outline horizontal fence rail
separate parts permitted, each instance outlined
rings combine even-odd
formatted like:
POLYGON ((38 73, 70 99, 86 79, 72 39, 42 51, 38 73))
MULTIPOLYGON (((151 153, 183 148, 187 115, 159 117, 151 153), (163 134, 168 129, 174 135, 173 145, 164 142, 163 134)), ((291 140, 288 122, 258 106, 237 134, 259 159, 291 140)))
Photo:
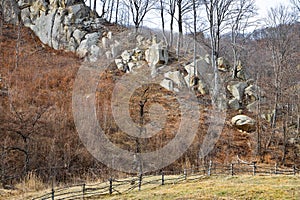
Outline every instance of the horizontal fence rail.
POLYGON ((276 164, 275 166, 260 166, 255 163, 246 164, 242 163, 232 163, 227 165, 209 162, 207 166, 203 166, 195 168, 186 169, 174 173, 174 171, 163 171, 158 175, 140 175, 137 177, 132 177, 119 180, 111 178, 106 182, 91 184, 84 183, 58 188, 52 188, 50 192, 31 199, 34 200, 51 200, 58 199, 62 200, 81 199, 104 195, 121 194, 127 193, 133 190, 141 190, 141 188, 152 188, 169 184, 175 184, 187 180, 196 180, 207 176, 230 175, 228 176, 245 175, 252 175, 254 176, 258 174, 265 175, 296 175, 300 173, 300 170, 295 165, 291 168, 284 168, 280 167, 276 164))

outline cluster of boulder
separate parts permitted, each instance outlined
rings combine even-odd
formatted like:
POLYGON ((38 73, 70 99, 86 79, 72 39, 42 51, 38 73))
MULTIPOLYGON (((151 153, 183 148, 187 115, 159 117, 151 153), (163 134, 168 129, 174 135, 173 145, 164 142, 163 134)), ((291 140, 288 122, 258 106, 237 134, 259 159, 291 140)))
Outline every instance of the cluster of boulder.
MULTIPOLYGON (((191 88, 202 95, 210 93, 210 85, 213 81, 213 71, 210 66, 210 58, 207 54, 203 57, 198 57, 195 61, 185 65, 181 68, 167 67, 169 60, 169 53, 167 47, 154 36, 150 39, 141 34, 134 34, 134 42, 135 48, 124 50, 124 45, 120 39, 116 38, 105 28, 103 20, 85 4, 83 0, 4 0, 1 4, 5 11, 9 10, 11 14, 4 13, 7 21, 14 21, 14 16, 21 18, 24 25, 32 29, 42 42, 55 49, 63 49, 69 51, 76 52, 79 57, 84 58, 89 61, 97 61, 99 57, 104 55, 108 59, 113 59, 118 69, 128 73, 144 66, 150 67, 153 78, 159 73, 164 75, 160 85, 166 89, 175 92, 179 92, 183 88, 191 88)), ((259 89, 249 77, 240 63, 237 67, 236 77, 227 81, 227 103, 228 107, 234 110, 247 110, 251 112, 255 112, 257 103, 260 96, 258 93, 259 89)), ((232 124, 242 130, 247 131, 255 130, 255 120, 243 115, 239 115, 232 118, 232 124)), ((218 68, 221 75, 231 73, 231 68, 227 61, 222 57, 218 59, 218 68)))
MULTIPOLYGON (((176 92, 180 92, 181 89, 185 89, 188 87, 192 87, 196 90, 202 94, 208 94, 207 88, 204 82, 200 78, 193 76, 194 72, 194 63, 191 63, 180 69, 177 67, 169 67, 168 65, 170 59, 168 49, 164 43, 156 38, 156 35, 153 35, 151 39, 147 39, 141 35, 136 35, 136 42, 137 46, 133 49, 120 52, 120 56, 114 57, 114 61, 118 69, 129 73, 135 70, 144 66, 150 68, 151 76, 154 77, 158 75, 158 74, 163 75, 162 81, 160 83, 161 86, 170 91, 176 92)), ((202 69, 206 68, 209 63, 202 58, 196 60, 198 65, 197 70, 198 74, 204 71, 202 69)))
MULTIPOLYGON (((240 62, 237 67, 237 73, 236 78, 231 80, 227 82, 228 100, 228 107, 234 110, 242 112, 246 110, 255 114, 257 114, 257 108, 258 102, 263 97, 262 93, 260 89, 250 77, 242 67, 240 62)), ((232 118, 231 123, 236 127, 241 130, 249 132, 256 130, 256 121, 248 116, 244 115, 237 115, 232 118)))

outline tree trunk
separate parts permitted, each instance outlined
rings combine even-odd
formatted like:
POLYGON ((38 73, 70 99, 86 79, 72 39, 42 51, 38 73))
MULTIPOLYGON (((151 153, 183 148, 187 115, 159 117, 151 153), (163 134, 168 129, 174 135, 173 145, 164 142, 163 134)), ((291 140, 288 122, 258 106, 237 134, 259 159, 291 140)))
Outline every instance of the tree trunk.
POLYGON ((94 4, 93 11, 96 12, 96 4, 97 0, 94 0, 94 4))
POLYGON ((179 33, 177 43, 177 57, 179 57, 181 45, 182 45, 183 35, 183 28, 182 13, 182 7, 181 2, 183 1, 179 0, 181 1, 178 1, 177 5, 178 9, 178 29, 179 33))
POLYGON ((110 8, 111 8, 110 11, 110 16, 108 21, 111 22, 112 17, 113 13, 114 1, 115 0, 112 0, 110 8))
POLYGON ((168 42, 165 32, 165 24, 164 15, 163 0, 160 0, 160 10, 161 14, 162 28, 163 35, 165 42, 165 43, 167 46, 168 48, 169 46, 168 42))
POLYGON ((196 54, 196 40, 197 24, 197 14, 196 9, 195 0, 193 0, 193 15, 194 19, 193 24, 194 22, 193 26, 194 32, 193 38, 194 36, 194 51, 193 55, 194 67, 194 71, 193 73, 194 77, 197 77, 197 69, 196 54))
POLYGON ((115 17, 115 22, 117 25, 118 21, 118 17, 119 5, 119 1, 121 0, 117 0, 116 6, 115 17))
POLYGON ((170 27, 170 47, 174 46, 173 45, 173 41, 174 33, 173 35, 174 31, 173 25, 174 23, 174 16, 175 15, 171 16, 170 27))

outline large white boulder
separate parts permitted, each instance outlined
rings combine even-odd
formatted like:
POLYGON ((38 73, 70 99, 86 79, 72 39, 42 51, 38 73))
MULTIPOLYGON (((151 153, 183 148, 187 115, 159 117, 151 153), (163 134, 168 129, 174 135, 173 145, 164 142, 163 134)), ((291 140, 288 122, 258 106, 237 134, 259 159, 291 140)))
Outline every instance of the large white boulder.
POLYGON ((234 117, 231 120, 231 124, 237 128, 239 129, 247 132, 251 132, 256 130, 256 121, 253 119, 245 115, 238 115, 234 117))
POLYGON ((156 68, 158 64, 167 64, 168 62, 168 52, 166 48, 164 48, 159 44, 152 44, 145 52, 145 59, 148 63, 151 69, 151 75, 154 76, 157 74, 157 70, 156 68))

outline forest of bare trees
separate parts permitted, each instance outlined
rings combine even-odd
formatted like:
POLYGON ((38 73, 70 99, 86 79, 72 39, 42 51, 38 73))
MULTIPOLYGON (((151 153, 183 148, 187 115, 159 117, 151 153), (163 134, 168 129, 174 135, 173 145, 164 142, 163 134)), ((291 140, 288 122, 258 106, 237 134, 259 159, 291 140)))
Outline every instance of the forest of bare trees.
MULTIPOLYGON (((281 165, 296 165, 300 168, 300 136, 299 132, 300 116, 299 92, 300 62, 300 47, 299 0, 290 0, 290 7, 280 5, 269 10, 266 19, 257 19, 257 10, 254 0, 159 0, 90 0, 84 2, 102 18, 112 25, 117 24, 126 28, 134 28, 136 32, 148 26, 148 19, 157 15, 164 41, 170 52, 174 53, 174 60, 180 62, 184 54, 185 37, 192 35, 210 54, 211 64, 214 70, 215 93, 218 93, 218 57, 225 57, 232 67, 231 78, 237 80, 237 68, 240 64, 247 69, 259 91, 256 111, 251 114, 257 121, 256 131, 252 135, 241 133, 229 127, 224 128, 223 138, 216 145, 215 149, 203 161, 198 158, 199 143, 203 137, 201 128, 205 129, 207 125, 201 125, 198 135, 190 149, 178 160, 167 168, 171 170, 181 169, 187 165, 198 165, 212 159, 229 163, 239 151, 246 159, 255 159, 262 163, 277 163, 281 165), (251 145, 250 149, 245 143, 246 138, 251 145), (240 138, 244 144, 237 144, 240 138)), ((0 131, 1 135, 0 148, 0 181, 4 187, 18 183, 30 173, 34 172, 45 182, 55 179, 60 182, 68 182, 76 178, 106 178, 115 173, 93 158, 84 147, 77 134, 72 115, 72 89, 76 73, 82 61, 73 54, 54 50, 41 44, 34 34, 20 23, 11 25, 4 20, 4 0, 0 0, 0 92, 0 131)), ((146 140, 141 143, 121 132, 113 120, 109 103, 115 80, 124 74, 115 70, 113 74, 109 72, 101 77, 104 81, 97 89, 99 121, 110 139, 122 147, 134 151, 137 143, 144 146, 137 149, 157 149, 174 137, 167 130, 153 139, 146 140)), ((131 108, 131 114, 140 124, 150 119, 140 119, 148 114, 147 104, 161 97, 156 94, 160 89, 151 85, 147 89, 149 101, 143 103, 143 113, 139 116, 141 105, 131 108)), ((169 118, 170 130, 176 128, 178 113, 169 118)), ((176 103, 162 101, 169 111, 178 109, 176 103)), ((131 103, 137 105, 141 91, 137 91, 131 103)), ((196 69, 193 76, 198 76, 196 69)), ((194 53, 198 46, 194 45, 194 53)), ((195 54, 192 59, 196 60, 195 54)))

